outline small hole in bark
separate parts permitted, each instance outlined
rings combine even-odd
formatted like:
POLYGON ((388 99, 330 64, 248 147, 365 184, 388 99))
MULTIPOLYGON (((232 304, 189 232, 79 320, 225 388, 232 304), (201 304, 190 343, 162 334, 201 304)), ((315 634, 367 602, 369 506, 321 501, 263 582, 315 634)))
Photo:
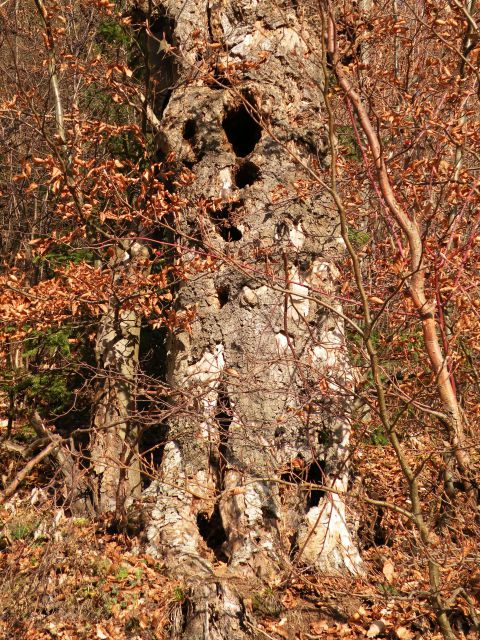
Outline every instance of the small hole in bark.
POLYGON ((288 238, 289 233, 289 229, 288 225, 284 222, 281 222, 275 225, 275 239, 281 239, 288 238))
MULTIPOLYGON (((324 484, 324 470, 325 464, 323 463, 313 462, 308 468, 305 479, 305 481, 313 485, 318 484, 324 484)), ((307 511, 311 508, 319 505, 321 499, 325 494, 324 490, 311 488, 307 494, 307 500, 306 507, 307 511)))
POLYGON ((230 79, 226 76, 224 72, 220 70, 216 67, 210 80, 209 84, 210 88, 217 90, 222 90, 225 88, 231 87, 231 83, 230 79))
POLYGON ((221 546, 226 542, 227 538, 223 525, 218 505, 216 505, 211 516, 206 513, 199 513, 197 516, 197 524, 199 532, 207 545, 214 553, 216 560, 226 562, 228 559, 221 546))
MULTIPOLYGON (((259 123, 253 117, 244 103, 237 107, 228 111, 223 121, 222 125, 228 139, 235 153, 239 157, 244 157, 250 154, 254 149, 261 137, 262 129, 259 123)), ((254 109, 253 105, 249 104, 249 109, 254 109)))
POLYGON ((227 242, 233 242, 238 241, 242 238, 242 234, 240 230, 232 225, 228 227, 223 227, 219 232, 223 239, 227 242))
POLYGON ((227 304, 230 298, 230 289, 227 285, 223 285, 223 286, 218 287, 217 292, 219 303, 221 308, 227 304))
POLYGON ((250 161, 246 161, 238 168, 235 174, 235 183, 238 188, 243 188, 250 185, 254 184, 258 180, 260 176, 260 171, 259 167, 250 161))
POLYGON ((392 546, 393 542, 389 540, 385 529, 381 524, 382 516, 377 516, 374 526, 374 544, 377 546, 392 546))
POLYGON ((155 157, 158 163, 160 163, 164 162, 167 156, 167 155, 164 150, 160 147, 158 147, 155 152, 155 157))
POLYGON ((215 225, 217 231, 225 242, 232 242, 239 241, 243 236, 242 232, 231 222, 234 217, 234 212, 243 206, 243 202, 236 202, 234 203, 230 203, 223 207, 219 210, 211 212, 210 215, 212 221, 215 225))
POLYGON ((195 136, 197 132, 197 125, 195 120, 194 119, 190 119, 185 122, 183 129, 183 138, 186 140, 192 140, 195 136))

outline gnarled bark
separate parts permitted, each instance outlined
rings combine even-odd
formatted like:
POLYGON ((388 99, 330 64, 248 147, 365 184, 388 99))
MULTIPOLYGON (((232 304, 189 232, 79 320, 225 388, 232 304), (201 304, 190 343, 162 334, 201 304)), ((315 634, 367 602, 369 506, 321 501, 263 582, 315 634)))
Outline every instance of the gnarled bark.
POLYGON ((321 46, 314 33, 307 32, 295 9, 266 2, 185 2, 180 6, 173 0, 161 5, 175 26, 174 35, 183 80, 173 90, 163 115, 159 144, 166 157, 173 153, 177 164, 190 167, 197 179, 182 192, 191 204, 174 222, 182 249, 180 260, 187 267, 208 256, 215 261, 215 271, 207 268, 191 275, 176 294, 176 309, 195 311, 190 330, 178 330, 169 340, 169 382, 176 393, 183 392, 188 407, 171 422, 159 477, 145 493, 151 508, 146 534, 148 551, 193 580, 193 609, 204 608, 203 628, 190 616, 185 637, 232 638, 232 625, 218 621, 231 600, 236 639, 247 632, 239 622, 244 614, 239 596, 217 598, 225 582, 215 578, 215 559, 228 562, 230 576, 254 576, 268 581, 293 560, 327 572, 362 571, 345 499, 347 490, 352 379, 346 352, 343 321, 335 298, 338 276, 334 261, 342 249, 336 218, 325 194, 302 188, 299 181, 308 178, 308 166, 326 163, 319 69, 309 47, 321 46), (217 585, 206 594, 200 575, 217 585))

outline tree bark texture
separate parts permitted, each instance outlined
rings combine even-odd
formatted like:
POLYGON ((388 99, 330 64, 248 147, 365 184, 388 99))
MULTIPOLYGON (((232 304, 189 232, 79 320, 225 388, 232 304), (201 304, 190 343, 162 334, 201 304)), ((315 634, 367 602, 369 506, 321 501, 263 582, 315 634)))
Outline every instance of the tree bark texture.
MULTIPOLYGON (((96 343, 96 356, 98 371, 98 379, 93 420, 90 451, 93 475, 93 502, 97 513, 122 510, 135 497, 139 497, 141 489, 138 450, 138 436, 131 417, 135 393, 138 363, 141 320, 134 308, 128 306, 127 301, 123 301, 112 295, 108 308, 100 323, 96 343)), ((129 279, 134 283, 137 273, 141 272, 149 250, 139 242, 124 240, 115 252, 113 268, 115 273, 113 289, 120 278, 129 279)))
POLYGON ((177 634, 185 638, 240 638, 248 635, 242 620, 245 613, 239 591, 215 576, 215 560, 228 563, 228 575, 269 581, 295 561, 325 572, 361 572, 361 560, 355 544, 354 521, 344 501, 348 483, 352 373, 345 346, 345 332, 336 295, 339 274, 334 262, 343 250, 336 213, 325 192, 301 186, 310 177, 309 168, 328 163, 321 101, 320 36, 303 21, 301 7, 261 0, 170 0, 155 8, 167 19, 179 76, 163 108, 162 129, 158 137, 160 152, 178 166, 189 167, 197 178, 181 190, 189 204, 173 222, 180 248, 178 262, 191 272, 176 294, 175 309, 179 317, 188 311, 194 317, 189 326, 171 334, 168 355, 169 382, 177 396, 183 394, 184 410, 171 422, 158 479, 145 491, 149 510, 146 550, 192 580, 192 609, 177 634), (206 268, 208 255, 215 267, 206 268))

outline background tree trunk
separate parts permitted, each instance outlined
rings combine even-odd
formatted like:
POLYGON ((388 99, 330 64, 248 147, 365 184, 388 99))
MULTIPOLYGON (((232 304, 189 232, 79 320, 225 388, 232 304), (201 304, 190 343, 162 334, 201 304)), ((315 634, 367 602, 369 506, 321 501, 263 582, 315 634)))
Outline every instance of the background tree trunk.
POLYGON ((307 30, 296 9, 267 2, 171 2, 162 4, 161 11, 174 26, 172 39, 182 72, 164 110, 159 145, 163 155, 174 154, 175 162, 191 168, 197 179, 182 192, 193 205, 174 221, 181 247, 180 264, 193 271, 196 262, 199 270, 177 291, 176 313, 195 313, 191 326, 171 336, 169 350, 169 381, 174 391, 184 392, 188 408, 171 423, 159 477, 146 492, 152 505, 147 532, 149 553, 165 558, 166 564, 194 579, 209 575, 211 586, 203 581, 193 588, 193 615, 184 623, 184 637, 241 638, 242 599, 214 577, 214 560, 227 561, 230 574, 270 580, 293 559, 324 571, 358 571, 362 568, 346 506, 352 379, 341 318, 323 305, 340 310, 334 298, 338 275, 334 262, 342 248, 337 220, 324 193, 302 192, 300 180, 309 178, 308 168, 326 163, 321 107, 321 74, 317 61, 321 44, 316 33, 307 30), (215 261, 215 271, 207 269, 206 256, 215 261))
MULTIPOLYGON (((98 513, 114 511, 119 515, 132 498, 141 494, 137 430, 131 419, 136 386, 138 363, 141 320, 129 301, 119 300, 114 291, 111 297, 108 310, 103 317, 98 330, 95 350, 99 377, 97 387, 90 452, 94 474, 94 506, 98 513)), ((135 274, 141 271, 149 250, 139 242, 126 240, 116 251, 114 269, 115 276, 113 286, 122 278, 135 281, 135 274)))

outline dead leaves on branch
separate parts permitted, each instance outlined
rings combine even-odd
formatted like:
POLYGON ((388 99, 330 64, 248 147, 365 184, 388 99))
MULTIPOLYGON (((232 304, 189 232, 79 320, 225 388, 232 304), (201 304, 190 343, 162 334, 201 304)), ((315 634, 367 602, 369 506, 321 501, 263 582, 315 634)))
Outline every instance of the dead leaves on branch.
POLYGON ((0 310, 3 326, 1 334, 5 338, 22 338, 32 331, 60 325, 75 319, 94 319, 116 307, 124 311, 132 309, 147 319, 157 322, 162 322, 164 302, 170 302, 172 296, 168 288, 169 277, 173 268, 165 267, 158 273, 146 274, 139 270, 129 274, 122 279, 112 282, 117 274, 109 269, 96 268, 84 262, 58 271, 55 277, 41 282, 35 286, 28 286, 25 275, 8 274, 0 276, 0 310))

